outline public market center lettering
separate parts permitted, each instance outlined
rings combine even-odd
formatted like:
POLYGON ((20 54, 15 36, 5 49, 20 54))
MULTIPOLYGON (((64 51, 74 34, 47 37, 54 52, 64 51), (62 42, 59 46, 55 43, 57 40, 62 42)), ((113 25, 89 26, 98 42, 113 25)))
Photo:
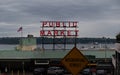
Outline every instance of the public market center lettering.
POLYGON ((77 28, 78 26, 78 22, 76 21, 41 21, 41 23, 42 27, 41 25, 42 30, 40 30, 40 36, 78 36, 78 32, 77 28))

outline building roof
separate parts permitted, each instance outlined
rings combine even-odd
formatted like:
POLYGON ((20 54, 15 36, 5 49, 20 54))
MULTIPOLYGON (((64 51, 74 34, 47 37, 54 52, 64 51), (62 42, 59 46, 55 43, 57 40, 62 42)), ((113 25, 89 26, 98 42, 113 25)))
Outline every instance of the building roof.
MULTIPOLYGON (((51 51, 52 50, 42 51, 24 51, 10 50, 3 50, 1 51, 0 52, 0 60, 3 59, 42 59, 57 58, 64 58, 64 56, 70 51, 68 50, 64 50, 66 51, 61 50, 57 50, 51 51)), ((79 51, 83 53, 83 55, 93 55, 97 58, 106 58, 104 57, 108 58, 112 58, 112 55, 115 54, 115 50, 105 50, 107 51, 103 50, 81 50, 79 51)))

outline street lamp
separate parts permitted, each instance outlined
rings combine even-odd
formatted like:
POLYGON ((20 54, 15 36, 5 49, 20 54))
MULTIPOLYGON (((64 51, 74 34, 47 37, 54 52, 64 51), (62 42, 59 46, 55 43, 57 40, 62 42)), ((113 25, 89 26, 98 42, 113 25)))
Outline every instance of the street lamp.
POLYGON ((106 59, 107 55, 106 51, 107 47, 106 42, 107 44, 106 39, 106 37, 103 37, 104 43, 105 45, 104 46, 105 58, 105 62, 108 60, 106 59))

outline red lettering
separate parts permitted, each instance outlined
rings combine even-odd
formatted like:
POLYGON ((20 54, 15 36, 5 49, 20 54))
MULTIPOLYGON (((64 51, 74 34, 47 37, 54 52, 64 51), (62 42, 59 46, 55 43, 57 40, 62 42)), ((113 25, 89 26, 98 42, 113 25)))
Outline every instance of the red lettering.
POLYGON ((64 36, 65 34, 63 29, 60 33, 61 36, 64 36))
POLYGON ((73 27, 77 27, 77 23, 79 22, 73 22, 73 27))
POLYGON ((58 35, 58 30, 54 30, 54 35, 58 35))
POLYGON ((77 30, 77 24, 79 23, 77 21, 43 21, 41 22, 42 26, 43 27, 42 30, 40 31, 40 36, 53 36, 54 34, 55 36, 78 36, 79 35, 78 32, 79 32, 79 30, 77 30), (58 28, 59 30, 57 30, 58 28), (72 28, 74 28, 72 29, 72 28), (52 28, 53 27, 53 28, 52 28), (52 30, 53 29, 53 30, 52 30))
POLYGON ((71 31, 69 29, 67 32, 67 36, 71 36, 71 31))
POLYGON ((49 27, 53 27, 54 26, 54 22, 52 21, 53 22, 50 21, 49 23, 49 27))
POLYGON ((62 22, 63 27, 66 27, 65 22, 62 22))
POLYGON ((60 22, 56 22, 56 27, 60 27, 60 22))
POLYGON ((47 21, 42 21, 42 27, 47 27, 44 25, 47 25, 47 21))
POLYGON ((40 31, 40 36, 44 36, 45 35, 45 31, 43 30, 40 31))
POLYGON ((49 30, 47 34, 47 36, 52 36, 52 34, 50 30, 49 30))

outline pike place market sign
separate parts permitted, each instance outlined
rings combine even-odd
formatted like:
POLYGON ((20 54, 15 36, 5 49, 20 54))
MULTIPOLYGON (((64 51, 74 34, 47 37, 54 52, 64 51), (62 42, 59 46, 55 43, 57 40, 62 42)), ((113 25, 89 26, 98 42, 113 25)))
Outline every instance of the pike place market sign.
POLYGON ((78 32, 77 28, 78 26, 78 22, 76 21, 41 21, 41 27, 42 29, 40 31, 40 36, 78 36, 78 32))
POLYGON ((78 75, 78 74, 81 70, 87 66, 88 62, 88 61, 84 55, 75 47, 62 59, 61 63, 62 61, 62 63, 67 69, 69 71, 74 75, 78 75))

